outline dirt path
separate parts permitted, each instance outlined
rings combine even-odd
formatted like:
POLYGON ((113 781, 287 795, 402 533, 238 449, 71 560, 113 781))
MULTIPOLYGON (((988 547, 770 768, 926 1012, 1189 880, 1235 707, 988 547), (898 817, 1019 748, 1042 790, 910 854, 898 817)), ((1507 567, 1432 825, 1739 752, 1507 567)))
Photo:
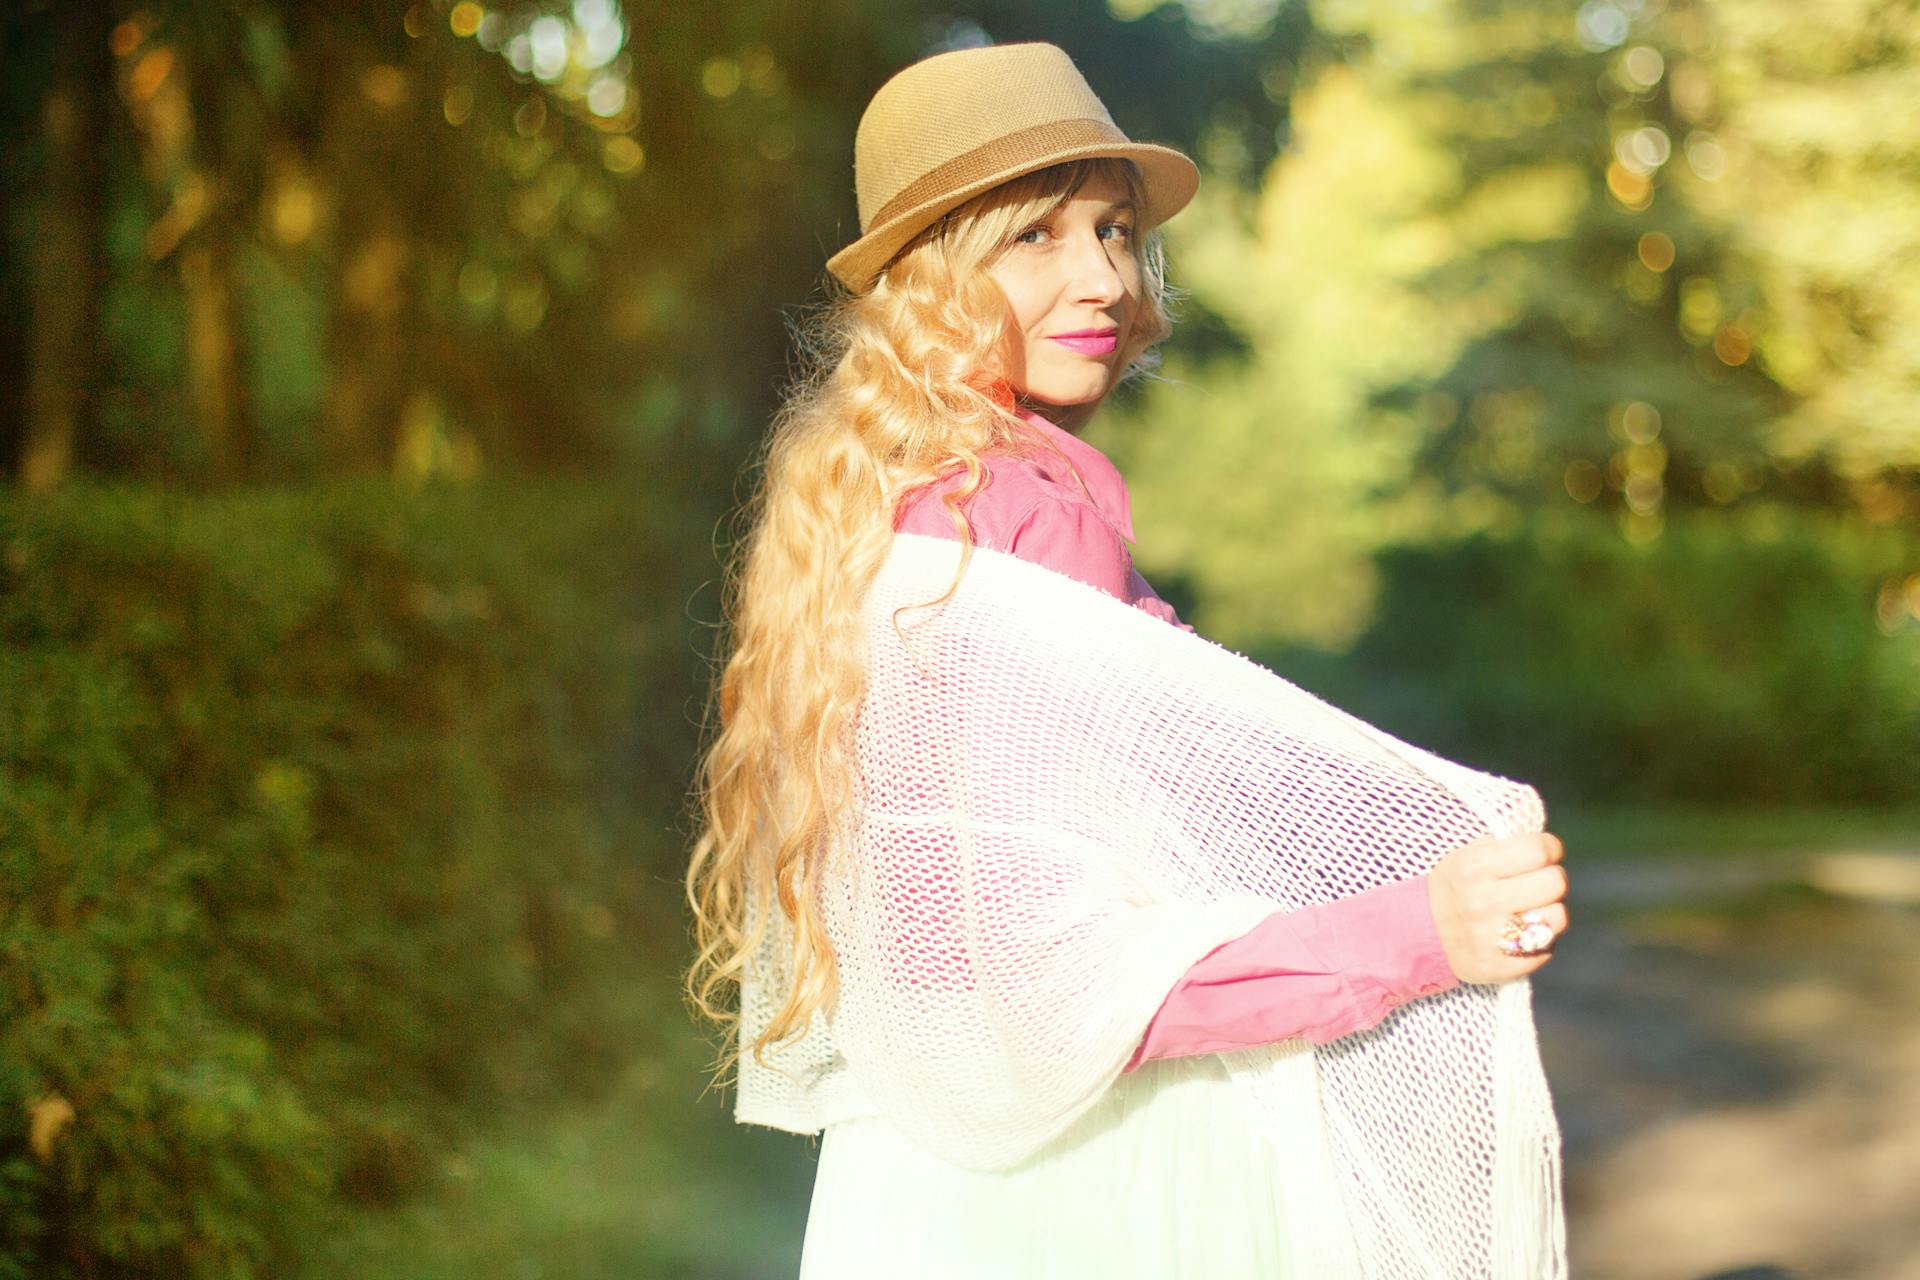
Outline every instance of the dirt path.
POLYGON ((1577 916, 1560 955, 1535 980, 1535 1006, 1548 1071, 1565 1136, 1573 1280, 1920 1280, 1920 907, 1819 893, 1805 884, 1806 859, 1731 864, 1721 861, 1608 866, 1578 880, 1571 901, 1577 916))

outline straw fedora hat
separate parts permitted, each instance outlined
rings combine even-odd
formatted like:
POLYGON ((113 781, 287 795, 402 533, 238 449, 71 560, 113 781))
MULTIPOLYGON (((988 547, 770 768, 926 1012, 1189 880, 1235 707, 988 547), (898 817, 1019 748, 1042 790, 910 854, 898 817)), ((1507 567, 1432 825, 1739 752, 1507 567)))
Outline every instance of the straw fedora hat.
POLYGON ((1146 206, 1135 213, 1142 232, 1166 220, 1192 200, 1200 179, 1189 157, 1171 148, 1128 140, 1063 49, 1044 43, 1021 43, 958 50, 931 56, 900 71, 876 92, 859 121, 855 144, 855 182, 862 235, 829 259, 828 270, 855 292, 866 291, 882 268, 914 237, 960 204, 1006 181, 1055 164, 1091 157, 1131 159, 1143 174, 1146 206))

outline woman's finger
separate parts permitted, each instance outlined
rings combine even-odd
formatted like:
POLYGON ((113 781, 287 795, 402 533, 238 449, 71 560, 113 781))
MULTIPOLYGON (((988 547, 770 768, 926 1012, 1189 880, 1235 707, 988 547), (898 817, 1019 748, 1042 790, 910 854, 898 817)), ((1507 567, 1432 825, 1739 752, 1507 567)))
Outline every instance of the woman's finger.
POLYGON ((1494 889, 1494 897, 1499 909, 1505 912, 1515 912, 1544 906, 1562 901, 1568 891, 1568 876, 1563 866, 1554 864, 1500 880, 1494 889))
POLYGON ((1488 873, 1501 878, 1517 876, 1557 862, 1564 852, 1557 838, 1548 833, 1530 833, 1490 842, 1482 863, 1488 873))

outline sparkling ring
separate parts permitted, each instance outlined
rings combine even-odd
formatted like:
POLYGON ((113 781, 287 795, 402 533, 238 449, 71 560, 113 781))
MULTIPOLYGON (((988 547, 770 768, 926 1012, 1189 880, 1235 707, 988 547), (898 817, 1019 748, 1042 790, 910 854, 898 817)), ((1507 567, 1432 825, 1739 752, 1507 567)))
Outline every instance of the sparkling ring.
POLYGON ((1546 950, 1555 939, 1555 932, 1544 920, 1544 913, 1536 909, 1510 915, 1502 930, 1501 949, 1508 955, 1534 955, 1546 950))

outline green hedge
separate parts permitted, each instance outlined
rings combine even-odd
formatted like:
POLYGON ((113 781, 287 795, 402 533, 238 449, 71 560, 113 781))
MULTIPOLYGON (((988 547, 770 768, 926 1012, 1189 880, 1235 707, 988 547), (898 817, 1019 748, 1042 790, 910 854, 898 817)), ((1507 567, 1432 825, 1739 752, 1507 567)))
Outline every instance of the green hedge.
POLYGON ((686 700, 699 674, 687 640, 688 572, 665 549, 679 542, 632 482, 501 481, 408 495, 380 482, 211 498, 80 486, 44 501, 0 500, 0 1112, 0 1277, 252 1277, 289 1271, 288 1241, 344 1204, 398 1199, 431 1175, 433 1153, 465 1116, 508 1097, 588 1085, 631 1054, 636 1029, 610 1023, 600 993, 628 965, 645 898, 670 899, 675 815, 695 730, 686 700))
POLYGON ((1901 805, 1920 801, 1920 627, 1910 610, 1889 629, 1876 617, 1881 588, 1920 573, 1920 534, 1768 508, 1745 513, 1673 518, 1656 542, 1631 546, 1603 519, 1543 519, 1513 535, 1398 549, 1383 558, 1382 612, 1351 652, 1339 658, 1296 651, 1266 655, 1301 683, 1410 741, 1538 784, 1549 799, 1614 803, 1901 805))

